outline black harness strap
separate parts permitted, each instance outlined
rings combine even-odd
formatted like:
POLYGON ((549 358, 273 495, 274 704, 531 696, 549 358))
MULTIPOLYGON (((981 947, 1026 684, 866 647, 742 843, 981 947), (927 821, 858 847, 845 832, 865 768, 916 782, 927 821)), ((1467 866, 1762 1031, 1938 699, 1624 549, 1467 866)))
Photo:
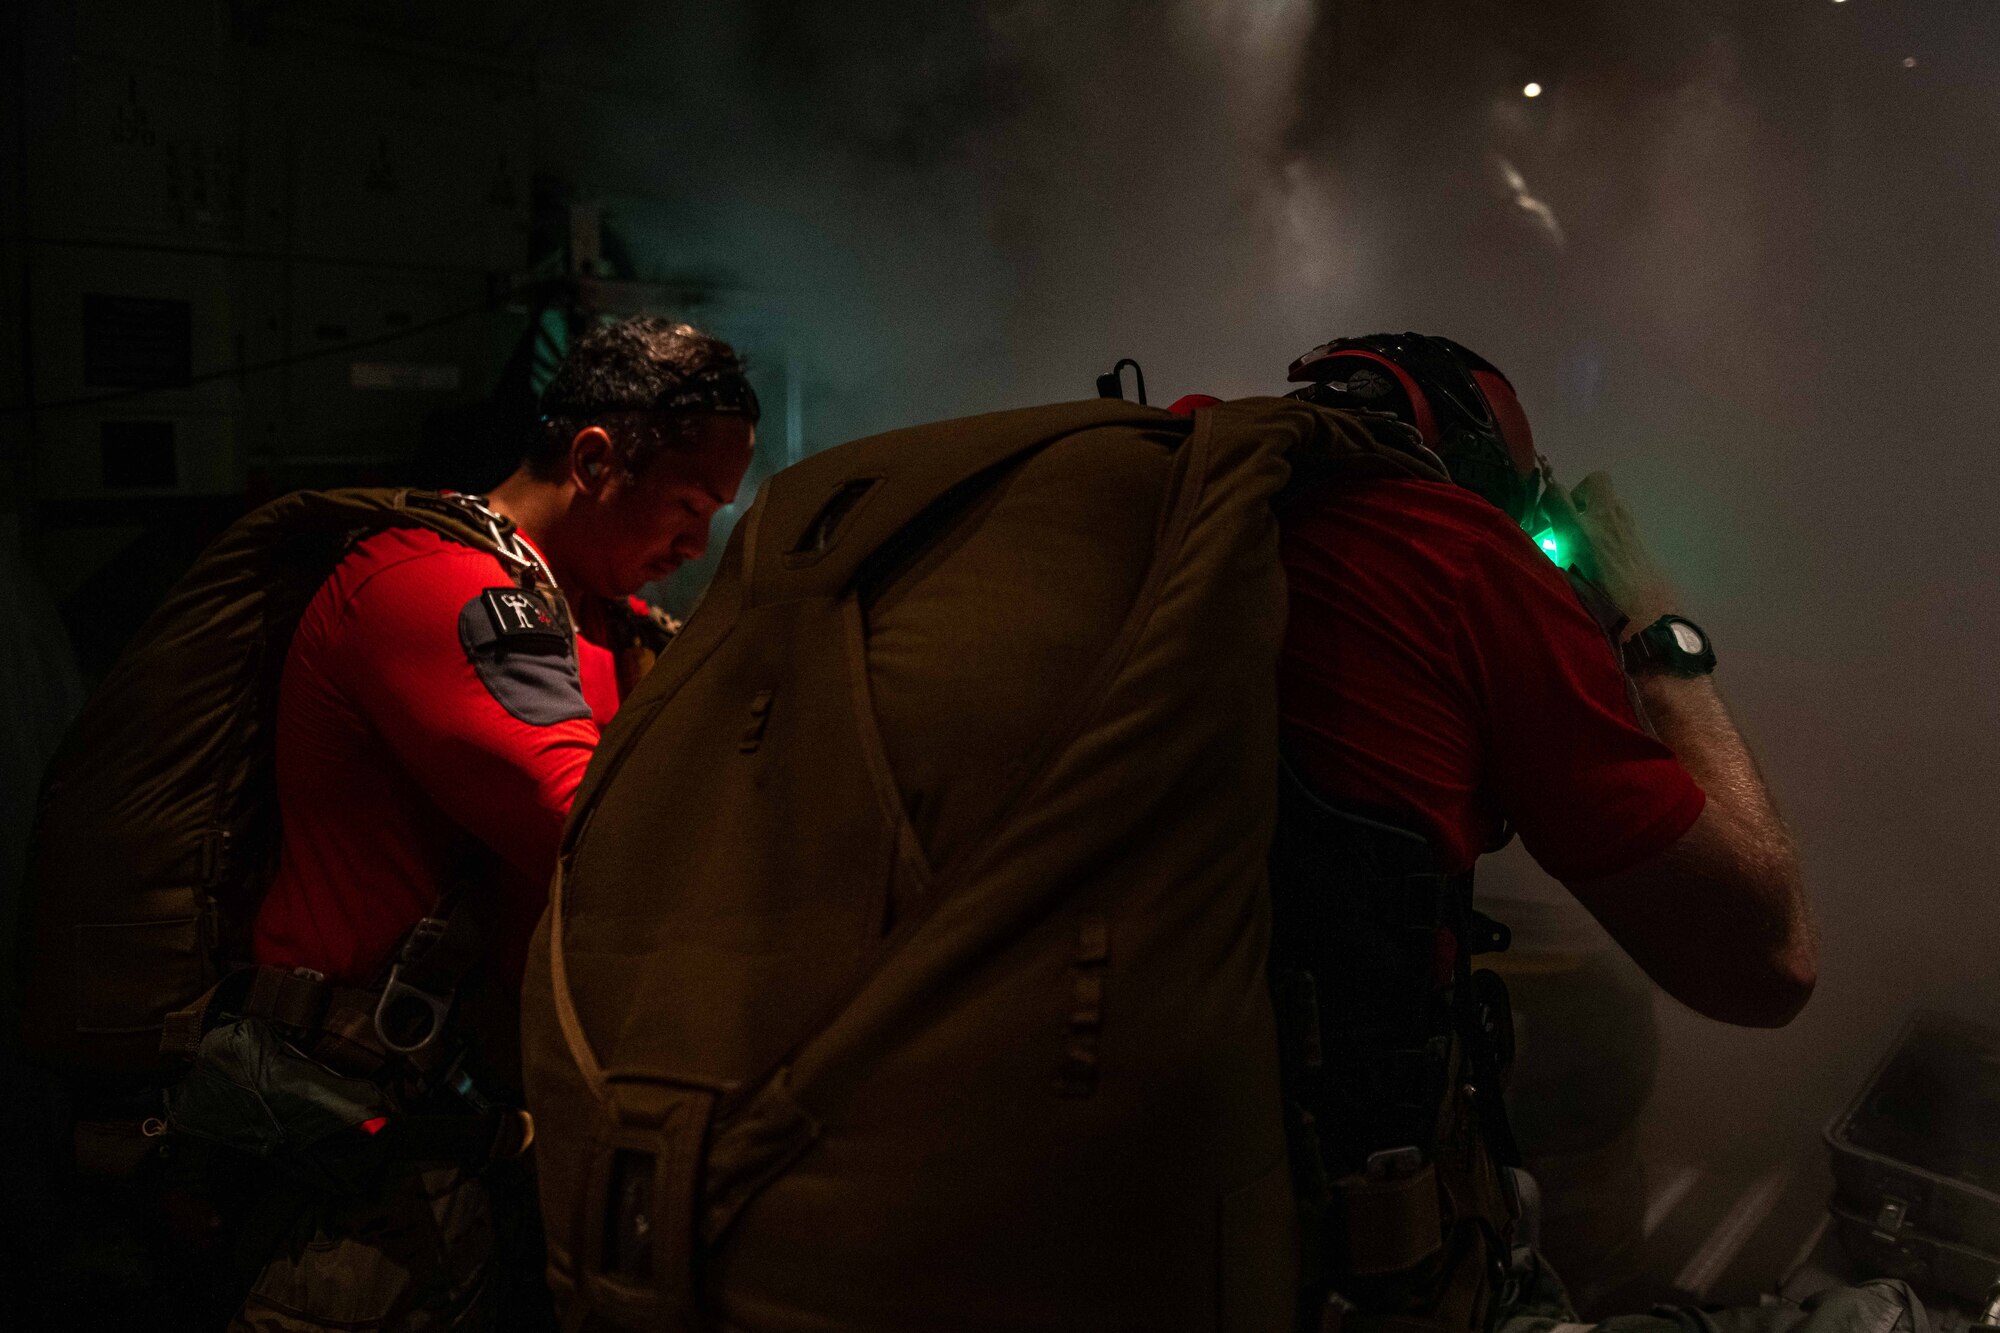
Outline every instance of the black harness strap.
POLYGON ((1382 1333, 1382 1317, 1395 1313, 1428 1333, 1445 1333, 1452 1321, 1408 1317, 1425 1308, 1421 1290, 1434 1279, 1464 1290, 1432 1314, 1493 1281, 1484 1264, 1469 1275, 1468 1227, 1484 1228, 1487 1253, 1505 1253, 1500 1237, 1518 1208, 1506 1194, 1519 1158, 1502 1097, 1512 1054, 1511 1015, 1499 977, 1472 967, 1473 956, 1507 948, 1509 930, 1473 908, 1473 876, 1444 871, 1429 838, 1392 820, 1330 805, 1283 763, 1278 827, 1272 850, 1273 927, 1269 973, 1279 1022, 1294 1184, 1301 1209, 1304 1300, 1324 1317, 1330 1286, 1371 1333, 1382 1333), (1490 1172, 1446 1128, 1470 1118, 1490 1172))
POLYGON ((171 1068, 193 1060, 205 1034, 227 1017, 252 1017, 271 1023, 285 1039, 340 1072, 372 1079, 404 1075, 425 1086, 450 1069, 460 1054, 457 1043, 444 1040, 458 991, 483 955, 482 931, 457 904, 459 893, 452 890, 439 905, 437 915, 424 917, 405 937, 379 987, 364 989, 337 985, 312 969, 251 965, 234 969, 200 998, 164 1019, 160 1054, 171 1068))

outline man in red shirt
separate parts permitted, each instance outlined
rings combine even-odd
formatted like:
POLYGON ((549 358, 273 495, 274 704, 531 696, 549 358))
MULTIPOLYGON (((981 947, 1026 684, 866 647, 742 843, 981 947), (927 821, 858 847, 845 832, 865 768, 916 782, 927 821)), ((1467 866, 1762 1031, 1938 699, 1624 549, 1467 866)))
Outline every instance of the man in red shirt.
POLYGON ((1472 910, 1471 867, 1513 835, 1604 924, 1614 939, 1668 992, 1706 1016, 1738 1024, 1781 1026, 1805 1003, 1815 981, 1815 950, 1792 843, 1710 677, 1715 653, 1690 621, 1602 473, 1566 492, 1550 480, 1512 387, 1494 367, 1455 343, 1408 333, 1331 341, 1293 363, 1300 398, 1333 407, 1392 415, 1443 462, 1453 481, 1367 480, 1304 490, 1280 516, 1291 608, 1279 677, 1282 742, 1293 774, 1274 863, 1273 991, 1281 1014, 1301 1200, 1327 1219, 1308 1265, 1339 1298, 1305 1313, 1313 1324, 1345 1308, 1442 1327, 1476 1326, 1502 1293, 1490 1279, 1508 1260, 1512 1142, 1498 1097, 1509 1021, 1489 974, 1475 977, 1466 956, 1504 938, 1472 910))
POLYGON ((279 696, 277 784, 283 831, 278 868, 255 924, 257 962, 310 968, 342 983, 369 984, 405 933, 432 910, 470 863, 497 864, 498 969, 517 979, 527 936, 540 912, 564 816, 600 733, 622 700, 615 633, 637 588, 705 552, 712 515, 733 501, 751 457, 757 405, 730 349, 686 326, 638 319, 587 335, 548 385, 535 453, 482 503, 519 534, 524 559, 543 562, 567 602, 579 629, 573 646, 553 626, 547 605, 510 620, 509 599, 532 600, 496 558, 425 529, 391 529, 358 542, 310 604, 292 641, 279 696))
MULTIPOLYGON (((546 389, 532 454, 491 496, 460 501, 486 514, 517 566, 426 529, 389 529, 358 541, 309 604, 290 645, 278 698, 276 794, 283 826, 275 874, 254 925, 255 961, 361 988, 379 985, 420 921, 469 914, 481 927, 482 998, 500 1019, 453 1018, 487 1084, 473 1099, 512 1100, 518 1054, 510 1016, 529 936, 543 907, 565 816, 600 733, 635 680, 617 658, 636 628, 632 593, 704 552, 713 515, 734 500, 751 458, 758 405, 732 349, 688 326, 641 318, 597 330, 582 338, 546 389)), ((502 1172, 393 1172, 378 1193, 359 1199, 304 1197, 277 1225, 278 1251, 255 1277, 236 1327, 453 1328, 520 1322, 534 1300, 507 1285, 541 1273, 530 1182, 502 1172)), ((465 1110, 456 1103, 410 1107, 416 1116, 465 1110)))
POLYGON ((1327 489, 1292 507, 1282 527, 1293 613, 1281 665, 1282 725, 1301 774, 1325 798, 1404 810, 1429 834, 1447 872, 1464 871, 1513 830, 1540 864, 1586 906, 1659 985, 1694 1010, 1728 1023, 1779 1027, 1806 1003, 1816 976, 1815 949, 1793 846, 1749 751, 1718 697, 1706 635, 1676 614, 1682 603, 1601 472, 1567 492, 1547 478, 1526 417, 1504 375, 1456 343, 1406 336, 1332 342, 1299 359, 1291 372, 1314 401, 1399 415, 1442 457, 1456 484, 1382 480, 1327 489), (1528 534, 1531 525, 1590 581, 1579 588, 1528 534), (1491 424, 1482 433, 1453 418, 1470 412, 1491 424))

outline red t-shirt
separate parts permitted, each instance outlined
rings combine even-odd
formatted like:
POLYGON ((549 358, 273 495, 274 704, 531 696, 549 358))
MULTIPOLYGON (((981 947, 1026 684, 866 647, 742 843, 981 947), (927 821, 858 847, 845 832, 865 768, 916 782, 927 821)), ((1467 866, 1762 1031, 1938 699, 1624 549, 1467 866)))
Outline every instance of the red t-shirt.
POLYGON ((292 641, 281 682, 277 721, 276 785, 282 825, 277 869, 254 926, 254 956, 262 964, 310 967, 346 983, 370 983, 411 925, 433 909, 447 884, 476 855, 498 856, 498 937, 492 949, 504 975, 518 976, 529 936, 542 909, 564 818, 600 733, 619 703, 613 656, 585 624, 574 667, 561 652, 527 663, 534 671, 512 680, 490 655, 480 664, 467 628, 488 625, 483 597, 514 589, 499 560, 425 529, 392 529, 364 539, 345 557, 311 601, 292 641))
POLYGON ((1495 844, 1506 820, 1544 870, 1570 883, 1619 872, 1667 849, 1695 822, 1706 796, 1669 750, 1638 725, 1611 647, 1562 574, 1506 516, 1471 493, 1448 483, 1380 480, 1330 485, 1287 511, 1281 529, 1292 611, 1281 663, 1280 704, 1284 734, 1303 776, 1323 797, 1412 813, 1430 830, 1450 870, 1464 869, 1495 844))
MULTIPOLYGON (((597 728, 602 729, 615 715, 621 703, 615 655, 606 645, 609 632, 605 614, 599 603, 593 599, 586 599, 571 607, 578 629, 577 650, 581 689, 597 728)), ((644 603, 633 597, 634 612, 643 614, 644 603)))

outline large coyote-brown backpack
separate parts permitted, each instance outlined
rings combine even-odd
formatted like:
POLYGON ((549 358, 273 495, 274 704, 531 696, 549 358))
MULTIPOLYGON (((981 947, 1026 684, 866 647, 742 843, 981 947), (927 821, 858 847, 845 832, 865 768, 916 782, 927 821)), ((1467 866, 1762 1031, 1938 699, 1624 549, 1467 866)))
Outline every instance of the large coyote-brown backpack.
POLYGON ((508 560, 505 528, 462 500, 416 491, 354 489, 285 495, 238 521, 205 552, 140 629, 67 734, 45 777, 24 894, 21 971, 22 1039, 30 1055, 76 1074, 142 1080, 159 1066, 165 1018, 202 995, 228 964, 248 958, 248 930, 263 892, 278 828, 273 785, 273 721, 279 679, 293 631, 315 593, 356 538, 390 527, 425 527, 508 560))
POLYGON ((1296 1230, 1265 966, 1268 852, 1277 796, 1275 665, 1287 609, 1272 502, 1300 464, 1439 479, 1441 469, 1375 439, 1361 419, 1286 400, 1249 400, 1180 416, 1102 400, 1002 413, 871 437, 818 455, 770 479, 733 534, 714 583, 678 641, 610 728, 579 794, 529 971, 523 1033, 554 1284, 570 1327, 745 1330, 1287 1329, 1297 1294, 1296 1230))

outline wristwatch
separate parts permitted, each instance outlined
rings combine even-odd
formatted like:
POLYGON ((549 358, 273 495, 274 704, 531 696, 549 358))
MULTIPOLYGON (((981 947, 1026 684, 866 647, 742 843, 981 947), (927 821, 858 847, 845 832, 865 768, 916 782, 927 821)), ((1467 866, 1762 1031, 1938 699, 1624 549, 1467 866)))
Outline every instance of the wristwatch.
POLYGON ((1681 677, 1693 677, 1712 673, 1716 664, 1716 656, 1708 636, 1694 623, 1680 616, 1669 614, 1662 617, 1626 642, 1623 649, 1624 664, 1633 675, 1663 674, 1681 677))

